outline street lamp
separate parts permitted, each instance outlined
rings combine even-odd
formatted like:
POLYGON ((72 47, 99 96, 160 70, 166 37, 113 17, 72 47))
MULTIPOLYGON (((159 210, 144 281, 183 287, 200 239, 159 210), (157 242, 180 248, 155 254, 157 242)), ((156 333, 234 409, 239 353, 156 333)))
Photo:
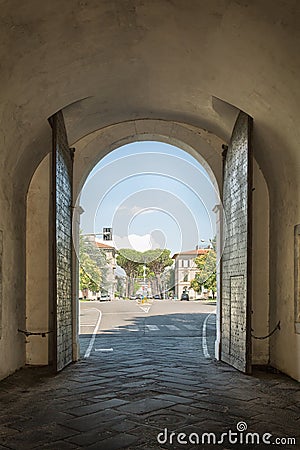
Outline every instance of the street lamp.
POLYGON ((213 248, 212 241, 210 238, 208 241, 203 239, 200 239, 200 242, 203 243, 209 243, 209 248, 213 248))
POLYGON ((96 233, 90 233, 82 234, 82 236, 92 236, 94 237, 99 236, 103 236, 103 240, 107 240, 111 241, 112 239, 112 228, 110 227, 105 227, 102 232, 96 233))

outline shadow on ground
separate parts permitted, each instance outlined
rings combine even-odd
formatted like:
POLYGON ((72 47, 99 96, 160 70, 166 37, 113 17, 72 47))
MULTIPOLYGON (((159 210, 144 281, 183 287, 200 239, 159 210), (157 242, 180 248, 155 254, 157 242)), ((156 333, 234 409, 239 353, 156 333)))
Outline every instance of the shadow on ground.
MULTIPOLYGON (((196 331, 183 328, 186 321, 176 314, 163 320, 154 315, 157 331, 145 331, 152 319, 143 323, 144 318, 123 326, 121 331, 107 330, 96 337, 90 357, 71 365, 56 376, 50 374, 46 368, 29 368, 21 370, 0 383, 0 434, 1 440, 0 449, 77 449, 110 450, 123 448, 144 450, 149 449, 262 449, 271 447, 261 443, 248 445, 231 443, 224 439, 223 443, 212 445, 214 435, 218 441, 229 429, 236 432, 238 423, 243 421, 249 432, 256 432, 260 439, 264 433, 272 433, 272 441, 277 437, 298 437, 298 445, 276 445, 280 448, 299 448, 299 406, 300 399, 299 384, 284 376, 257 371, 251 376, 245 376, 232 368, 211 358, 204 357, 202 346, 203 315, 187 323, 197 326, 196 331), (179 433, 184 433, 188 437, 192 436, 192 441, 181 445, 177 440, 179 433), (160 331, 162 323, 176 326, 180 330, 167 330, 160 331), (159 443, 157 436, 167 428, 167 439, 161 434, 159 443), (97 348, 113 348, 112 351, 96 351, 97 348), (127 331, 134 325, 139 331, 127 331), (214 433, 207 442, 207 432, 214 433), (170 444, 170 432, 175 433, 170 444), (196 445, 197 435, 200 443, 196 445)), ((206 327, 209 345, 214 341, 214 321, 206 327)), ((92 336, 81 338, 88 342, 92 336)))

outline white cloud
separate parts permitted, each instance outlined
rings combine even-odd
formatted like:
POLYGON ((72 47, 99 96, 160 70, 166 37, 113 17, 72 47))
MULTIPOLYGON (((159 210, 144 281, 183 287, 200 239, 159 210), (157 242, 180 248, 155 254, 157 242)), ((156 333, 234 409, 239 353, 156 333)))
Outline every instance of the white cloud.
POLYGON ((156 212, 156 210, 152 208, 150 209, 149 207, 148 209, 140 210, 141 212, 140 211, 141 216, 143 213, 143 215, 147 214, 151 214, 156 212))
POLYGON ((118 206, 117 211, 118 213, 127 214, 131 216, 133 216, 141 214, 150 214, 156 212, 156 208, 152 207, 147 207, 147 208, 136 205, 131 207, 129 207, 125 205, 120 205, 122 206, 118 206))
POLYGON ((150 208, 146 208, 138 206, 133 206, 132 208, 128 209, 132 215, 150 214, 155 212, 155 209, 151 207, 150 208))
POLYGON ((128 236, 129 240, 130 243, 133 248, 138 251, 143 251, 150 250, 152 246, 151 243, 151 238, 150 234, 147 234, 142 236, 134 234, 132 234, 128 236))
POLYGON ((153 240, 153 236, 149 234, 141 235, 134 234, 130 234, 130 235, 122 237, 114 235, 114 245, 117 249, 126 248, 131 248, 135 250, 143 252, 149 250, 156 248, 159 248, 159 244, 153 240))

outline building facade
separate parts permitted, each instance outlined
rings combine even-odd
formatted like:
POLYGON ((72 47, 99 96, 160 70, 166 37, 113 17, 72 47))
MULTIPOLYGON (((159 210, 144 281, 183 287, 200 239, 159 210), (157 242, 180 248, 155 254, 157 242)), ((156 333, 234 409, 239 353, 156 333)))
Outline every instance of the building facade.
POLYGON ((174 259, 175 263, 175 295, 179 300, 181 297, 183 292, 188 291, 190 299, 194 299, 197 294, 194 289, 190 288, 190 282, 195 278, 196 274, 199 270, 196 265, 195 260, 198 255, 204 255, 210 250, 206 249, 195 249, 174 254, 172 258, 174 259))

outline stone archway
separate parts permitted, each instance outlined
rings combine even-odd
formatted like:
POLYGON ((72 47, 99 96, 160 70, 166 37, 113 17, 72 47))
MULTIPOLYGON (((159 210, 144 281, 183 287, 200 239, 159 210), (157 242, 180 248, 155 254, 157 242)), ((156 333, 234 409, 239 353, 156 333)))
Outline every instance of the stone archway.
POLYGON ((76 159, 74 165, 74 195, 77 196, 83 185, 88 175, 98 161, 111 151, 121 146, 132 142, 141 141, 154 140, 164 142, 175 145, 189 153, 199 161, 210 175, 214 187, 219 191, 222 184, 222 145, 224 141, 208 131, 186 124, 172 121, 147 119, 140 119, 131 121, 123 122, 106 127, 89 134, 73 144, 76 149, 76 159))
MULTIPOLYGON (((222 187, 222 147, 223 141, 211 133, 186 124, 169 121, 144 119, 119 123, 94 132, 75 143, 76 151, 74 170, 74 199, 78 196, 86 178, 91 170, 100 159, 111 151, 123 145, 138 141, 155 140, 173 144, 186 151, 196 158, 205 168, 210 175, 213 184, 220 194, 222 187)), ((268 216, 269 209, 268 190, 263 176, 256 162, 254 162, 254 171, 256 195, 254 202, 254 220, 255 236, 265 236, 263 246, 256 238, 254 242, 253 273, 252 288, 255 313, 252 317, 252 327, 261 334, 267 334, 268 328, 269 301, 268 296, 269 283, 268 274, 268 220, 262 219, 261 212, 261 203, 268 216), (263 281, 261 277, 262 270, 266 276, 263 281), (264 301, 259 300, 263 295, 264 301)), ((255 341, 253 345, 253 363, 266 364, 269 357, 268 342, 255 341)), ((223 245, 222 230, 223 226, 222 205, 216 205, 218 234, 217 241, 217 257, 220 262, 223 245)), ((217 315, 217 336, 215 350, 215 357, 220 360, 221 330, 221 302, 218 300, 217 315)), ((217 280, 218 290, 220 294, 220 266, 218 264, 217 280)), ((75 221, 75 235, 78 231, 79 219, 77 214, 75 221)), ((74 278, 78 280, 78 274, 75 270, 74 278)))
MULTIPOLYGON (((222 147, 223 141, 209 132, 181 123, 149 119, 125 122, 107 127, 94 132, 72 145, 76 148, 74 167, 74 199, 78 196, 88 174, 100 159, 114 149, 125 144, 136 141, 155 140, 170 143, 188 152, 200 162, 211 176, 212 182, 219 193, 222 185, 222 147)), ((35 329, 45 329, 47 315, 43 316, 44 324, 30 314, 39 304, 39 310, 49 311, 49 300, 46 294, 42 302, 39 293, 46 289, 48 281, 47 274, 48 266, 46 262, 47 252, 41 251, 47 244, 48 229, 47 224, 47 202, 49 198, 49 189, 46 182, 49 169, 49 157, 47 156, 36 170, 27 195, 27 274, 27 316, 32 318, 35 329), (44 272, 44 276, 39 277, 39 282, 35 283, 34 268, 37 264, 44 272), (43 247, 38 245, 39 235, 43 243, 43 247), (35 192, 39 192, 39 197, 35 196, 35 192), (39 228, 40 232, 36 233, 39 228)), ((269 225, 268 220, 269 208, 268 189, 262 173, 254 160, 254 203, 253 226, 254 230, 253 253, 253 278, 252 282, 253 304, 252 327, 257 335, 266 335, 268 331, 269 300, 268 296, 269 280, 268 272, 269 258, 269 225)), ((39 338, 32 336, 27 347, 27 362, 31 364, 48 364, 48 347, 45 343, 49 338, 39 338)), ((74 281, 73 292, 73 354, 75 359, 79 352, 78 341, 78 315, 77 292, 78 270, 74 267, 73 277, 74 281)), ((269 356, 269 345, 267 341, 253 341, 253 363, 267 364, 269 356)), ((220 359, 221 325, 220 302, 218 302, 217 325, 217 335, 215 356, 220 359)), ((218 257, 220 257, 222 247, 221 230, 222 223, 221 208, 216 208, 217 214, 217 224, 219 228, 218 239, 218 257)), ((79 213, 76 207, 73 221, 75 246, 79 228, 79 213)), ((220 289, 220 273, 218 269, 218 289, 220 289)))

